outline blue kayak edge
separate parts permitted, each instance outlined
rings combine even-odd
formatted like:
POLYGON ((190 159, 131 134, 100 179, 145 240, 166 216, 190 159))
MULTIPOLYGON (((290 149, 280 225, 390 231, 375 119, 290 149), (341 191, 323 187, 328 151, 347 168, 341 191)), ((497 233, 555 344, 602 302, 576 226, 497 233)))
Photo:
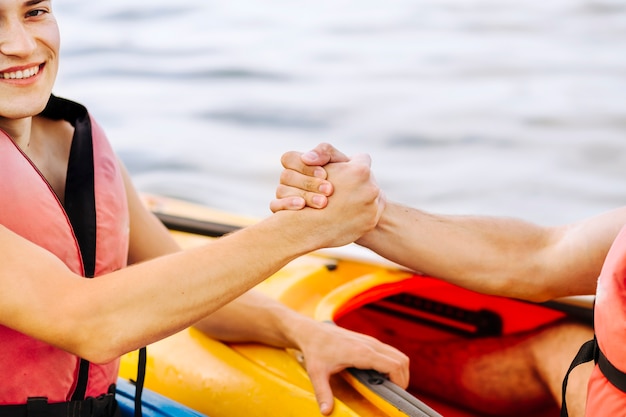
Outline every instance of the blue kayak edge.
MULTIPOLYGON (((142 411, 143 417, 180 417, 184 416, 195 417, 207 417, 207 416, 162 395, 148 389, 144 388, 142 394, 142 411)), ((122 417, 134 417, 135 385, 129 381, 118 377, 116 388, 116 396, 122 417)))

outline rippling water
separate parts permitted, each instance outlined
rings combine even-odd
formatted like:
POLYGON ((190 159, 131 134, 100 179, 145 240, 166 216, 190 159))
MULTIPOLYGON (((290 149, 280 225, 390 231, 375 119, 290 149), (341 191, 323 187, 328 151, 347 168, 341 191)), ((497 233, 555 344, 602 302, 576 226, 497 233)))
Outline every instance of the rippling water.
POLYGON ((54 2, 63 35, 62 66, 55 93, 84 102, 99 119, 141 190, 177 197, 248 215, 265 216, 280 170, 279 159, 284 150, 307 150, 321 141, 329 141, 348 153, 370 152, 377 178, 391 199, 427 209, 452 213, 486 213, 518 216, 544 223, 568 221, 626 204, 626 4, 621 0, 554 0, 547 2, 500 0, 228 0, 154 0, 149 2, 61 0, 54 2))

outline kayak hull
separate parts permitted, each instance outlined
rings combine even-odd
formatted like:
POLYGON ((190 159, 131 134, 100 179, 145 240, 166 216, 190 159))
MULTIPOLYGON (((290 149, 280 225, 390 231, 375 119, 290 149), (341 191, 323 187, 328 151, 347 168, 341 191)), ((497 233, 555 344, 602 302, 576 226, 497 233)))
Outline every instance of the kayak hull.
MULTIPOLYGON (((192 409, 174 401, 149 389, 144 389, 142 395, 142 413, 143 417, 207 417, 202 414, 192 409)), ((119 378, 116 387, 116 397, 122 417, 134 417, 135 413, 135 386, 127 380, 119 378)))

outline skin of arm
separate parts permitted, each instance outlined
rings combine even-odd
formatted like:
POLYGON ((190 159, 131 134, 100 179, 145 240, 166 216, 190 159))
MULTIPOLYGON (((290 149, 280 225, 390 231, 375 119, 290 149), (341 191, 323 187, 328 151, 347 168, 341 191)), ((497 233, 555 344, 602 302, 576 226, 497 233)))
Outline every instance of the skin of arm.
MULTIPOLYGON (((543 301, 559 297, 595 293, 597 279, 606 255, 615 237, 626 221, 626 208, 621 208, 571 224, 553 227, 544 227, 517 219, 481 216, 456 216, 436 215, 387 201, 385 209, 375 229, 363 235, 356 242, 391 260, 419 272, 434 276, 479 292, 537 301, 543 301)), ((307 206, 321 208, 327 204, 326 196, 333 186, 321 168, 327 163, 350 160, 330 145, 323 143, 312 151, 304 154, 293 152, 286 153, 282 159, 284 169, 276 197, 269 207, 274 211, 287 209, 292 210, 307 206)))
MULTIPOLYGON (((409 358, 396 349, 368 336, 313 320, 258 292, 250 290, 196 323, 194 327, 211 337, 228 342, 256 342, 278 347, 300 349, 306 359, 305 364, 313 385, 321 412, 326 415, 333 411, 334 399, 329 382, 330 376, 348 367, 355 367, 363 369, 375 369, 389 376, 390 380, 404 388, 408 387, 409 373, 409 358)), ((132 227, 130 255, 132 264, 180 251, 180 247, 169 232, 153 214, 147 211, 125 173, 132 227)))
POLYGON ((348 367, 373 368, 389 375, 392 380, 403 387, 408 385, 408 358, 397 350, 372 338, 312 320, 261 294, 246 291, 294 258, 317 248, 348 243, 364 231, 374 227, 382 207, 377 186, 363 184, 365 191, 359 195, 349 192, 357 182, 370 182, 368 158, 354 164, 350 178, 338 172, 337 180, 347 186, 333 198, 337 211, 327 215, 315 210, 300 213, 276 213, 258 224, 224 237, 203 247, 182 251, 159 220, 146 210, 124 170, 130 216, 129 267, 91 280, 73 274, 53 255, 0 226, 1 283, 0 323, 97 363, 105 363, 125 353, 165 337, 193 324, 211 336, 232 341, 255 341, 276 346, 299 348, 307 359, 306 364, 323 414, 331 413, 334 403, 329 383, 330 375, 348 367), (349 209, 366 205, 367 209, 349 209), (338 229, 335 220, 344 226, 338 229), (263 323, 257 327, 249 323, 263 323), (49 317, 55 318, 52 326, 49 317))
POLYGON ((543 227, 517 219, 507 218, 472 216, 450 216, 436 215, 395 204, 388 204, 381 220, 375 230, 363 236, 358 243, 371 249, 389 259, 413 269, 479 292, 523 299, 539 302, 566 296, 594 294, 599 274, 606 255, 617 234, 626 221, 626 209, 619 209, 582 221, 558 227, 543 227))
MULTIPOLYGON (((343 191, 334 194, 327 213, 316 210, 277 213, 254 225, 199 248, 169 254, 150 261, 141 262, 89 281, 72 273, 55 256, 0 226, 1 286, 0 323, 97 363, 108 362, 122 354, 160 339, 196 322, 240 295, 296 257, 322 247, 346 244, 374 226, 381 210, 377 188, 373 185, 363 187, 364 192, 357 194, 350 191, 360 182, 369 182, 369 162, 361 160, 353 165, 350 176, 336 175, 343 191)), ((145 256, 138 247, 141 240, 133 229, 131 233, 132 247, 128 258, 136 262, 145 256)), ((131 215, 131 222, 137 221, 137 216, 131 215)))
MULTIPOLYGON (((160 339, 198 321, 235 298, 294 258, 317 248, 346 244, 375 225, 383 207, 378 188, 370 181, 369 158, 362 158, 349 167, 350 177, 339 170, 333 180, 338 189, 345 188, 333 197, 335 213, 317 213, 313 210, 272 216, 262 222, 204 247, 181 252, 162 225, 142 207, 131 184, 127 181, 131 220, 129 260, 132 266, 89 281, 73 273, 53 255, 0 225, 0 324, 4 325, 97 363, 107 362, 126 352, 160 339), (358 182, 369 182, 359 194, 351 192, 358 182)), ((0 66, 5 75, 30 70, 38 75, 4 80, 0 85, 0 126, 33 162, 62 202, 73 130, 69 123, 48 120, 38 117, 48 102, 58 68, 60 37, 50 1, 0 0, 0 66)), ((395 350, 385 352, 386 346, 361 337, 358 344, 364 349, 370 344, 370 354, 343 362, 340 355, 324 355, 324 346, 314 342, 336 335, 347 344, 356 337, 281 311, 286 320, 279 322, 274 316, 280 308, 250 292, 228 306, 235 329, 226 330, 205 319, 199 326, 234 339, 257 338, 268 343, 298 346, 307 356, 307 366, 313 380, 323 380, 315 386, 319 401, 330 394, 320 395, 320 387, 329 391, 325 366, 332 371, 340 367, 377 363, 381 372, 388 372, 399 384, 406 383, 408 371, 407 359, 395 350), (263 321, 276 328, 251 328, 245 318, 243 307, 253 307, 267 313, 263 321), (315 331, 318 336, 286 331, 298 322, 303 333, 315 331)), ((332 394, 325 409, 332 408, 332 394)), ((346 358, 350 349, 342 349, 346 358)))

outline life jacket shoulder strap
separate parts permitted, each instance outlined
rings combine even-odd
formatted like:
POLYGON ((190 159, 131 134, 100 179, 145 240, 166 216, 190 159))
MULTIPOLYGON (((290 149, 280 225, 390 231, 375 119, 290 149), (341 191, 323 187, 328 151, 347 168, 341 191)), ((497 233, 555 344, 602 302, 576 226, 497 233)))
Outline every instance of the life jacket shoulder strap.
POLYGON ((599 348, 598 353, 597 363, 599 368, 602 373, 607 379, 613 385, 621 391, 626 393, 626 374, 614 366, 605 356, 599 348))
POLYGON ((592 361, 597 362, 599 349, 595 335, 594 338, 584 343, 580 348, 573 360, 563 380, 562 387, 562 403, 560 417, 568 417, 568 414, 566 402, 566 390, 569 376, 573 369, 579 365, 592 361))
POLYGON ((614 386, 622 392, 626 393, 626 374, 614 366, 602 352, 599 347, 595 337, 584 343, 573 360, 564 378, 562 388, 562 398, 561 417, 568 417, 566 401, 565 397, 568 380, 569 375, 573 369, 579 365, 589 362, 592 360, 598 365, 599 369, 605 378, 614 386))

